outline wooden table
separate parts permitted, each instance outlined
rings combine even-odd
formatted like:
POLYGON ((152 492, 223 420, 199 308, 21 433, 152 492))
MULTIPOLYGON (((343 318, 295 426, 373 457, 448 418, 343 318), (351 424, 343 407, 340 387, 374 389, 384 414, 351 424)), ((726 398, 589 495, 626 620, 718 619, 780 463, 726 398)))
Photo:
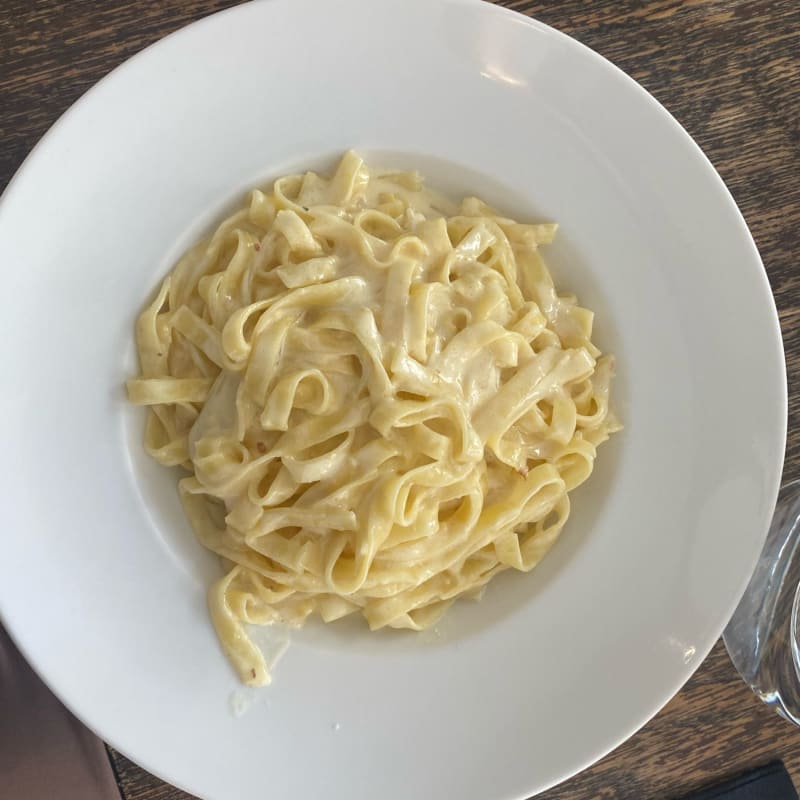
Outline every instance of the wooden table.
MULTIPOLYGON (((800 370, 800 191, 800 2, 796 0, 579 0, 539 2, 504 0, 501 4, 533 16, 568 33, 612 60, 654 94, 681 122, 709 156, 732 191, 749 224, 766 265, 779 308, 787 354, 790 396, 790 426, 785 479, 800 478, 800 435, 797 431, 800 370)), ((164 0, 156 3, 133 0, 2 0, 0 7, 0 187, 4 187, 37 140, 69 105, 114 66, 171 31, 210 13, 235 4, 229 0, 164 0)), ((720 642, 689 683, 661 713, 627 743, 583 774, 540 796, 549 800, 588 798, 669 798, 775 757, 782 758, 800 787, 800 729, 793 728, 756 700, 735 673, 720 642)), ((175 800, 189 796, 153 777, 113 750, 110 755, 125 800, 175 800)))

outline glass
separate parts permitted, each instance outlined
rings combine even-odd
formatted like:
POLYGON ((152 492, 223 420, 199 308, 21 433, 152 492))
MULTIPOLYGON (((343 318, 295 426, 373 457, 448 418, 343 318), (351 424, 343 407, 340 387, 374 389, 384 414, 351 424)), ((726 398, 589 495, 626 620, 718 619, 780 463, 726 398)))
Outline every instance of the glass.
POLYGON ((800 644, 798 640, 800 598, 800 481, 793 481, 781 489, 773 518, 761 556, 743 597, 723 634, 725 645, 736 668, 757 695, 786 719, 800 726, 800 644))

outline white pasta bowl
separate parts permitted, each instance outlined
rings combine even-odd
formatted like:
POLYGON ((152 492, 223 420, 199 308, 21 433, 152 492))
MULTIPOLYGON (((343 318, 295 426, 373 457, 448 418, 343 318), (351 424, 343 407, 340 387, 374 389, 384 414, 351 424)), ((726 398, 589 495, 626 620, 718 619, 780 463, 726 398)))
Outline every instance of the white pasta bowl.
POLYGON ((466 0, 342 0, 334 4, 277 0, 241 6, 184 29, 124 64, 74 106, 33 151, 0 202, 0 263, 4 264, 2 437, 6 454, 0 614, 27 658, 64 702, 107 741, 164 779, 212 800, 259 797, 404 798, 411 797, 518 798, 552 786, 598 759, 644 724, 684 683, 714 644, 743 590, 761 547, 777 494, 786 432, 786 389, 779 326, 765 273, 745 223, 718 175, 681 127, 642 89, 601 57, 551 29, 499 8, 466 0), (496 577, 480 603, 457 603, 434 633, 370 632, 355 620, 295 632, 269 689, 241 691, 209 624, 204 590, 220 567, 194 540, 180 509, 173 479, 141 452, 142 414, 125 403, 124 384, 136 371, 132 325, 146 298, 180 253, 254 187, 293 170, 328 169, 351 147, 375 163, 422 170, 430 184, 452 195, 477 194, 517 220, 558 220, 560 235, 544 252, 557 284, 596 312, 595 341, 618 359, 614 406, 626 429, 601 448, 594 474, 574 495, 571 519, 553 549, 532 573, 496 577))

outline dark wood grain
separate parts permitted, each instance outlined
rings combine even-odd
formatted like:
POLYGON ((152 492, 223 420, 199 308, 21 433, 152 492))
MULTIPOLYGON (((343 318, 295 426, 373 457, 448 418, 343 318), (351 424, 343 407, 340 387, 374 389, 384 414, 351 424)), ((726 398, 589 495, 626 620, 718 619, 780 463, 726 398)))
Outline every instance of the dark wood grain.
MULTIPOLYGON (((501 4, 535 17, 571 35, 608 57, 642 84, 672 112, 708 154, 733 193, 750 226, 765 263, 776 298, 786 347, 790 398, 790 424, 785 479, 800 477, 800 325, 800 157, 800 4, 795 0, 576 0, 545 2, 503 0, 501 4)), ((84 91, 130 55, 185 24, 235 3, 224 0, 172 0, 165 2, 70 0, 0 0, 0 187, 4 187, 40 136, 84 91)), ((777 757, 783 759, 800 786, 800 731, 782 720, 757 700, 737 676, 719 643, 688 684, 656 718, 619 749, 585 772, 541 796, 547 800, 575 800, 586 798, 674 798, 693 788, 777 757)), ((113 750, 111 755, 125 800, 175 800, 189 796, 159 781, 113 750)))

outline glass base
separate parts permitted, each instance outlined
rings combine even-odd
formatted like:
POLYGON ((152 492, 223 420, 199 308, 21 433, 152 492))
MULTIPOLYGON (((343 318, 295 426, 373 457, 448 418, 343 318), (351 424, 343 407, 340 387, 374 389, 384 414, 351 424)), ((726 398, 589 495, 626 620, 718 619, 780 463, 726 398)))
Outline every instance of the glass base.
POLYGON ((784 485, 779 495, 773 520, 758 564, 741 601, 723 634, 726 648, 738 672, 760 698, 788 720, 800 726, 800 644, 798 640, 800 605, 800 490, 800 480, 784 485))

